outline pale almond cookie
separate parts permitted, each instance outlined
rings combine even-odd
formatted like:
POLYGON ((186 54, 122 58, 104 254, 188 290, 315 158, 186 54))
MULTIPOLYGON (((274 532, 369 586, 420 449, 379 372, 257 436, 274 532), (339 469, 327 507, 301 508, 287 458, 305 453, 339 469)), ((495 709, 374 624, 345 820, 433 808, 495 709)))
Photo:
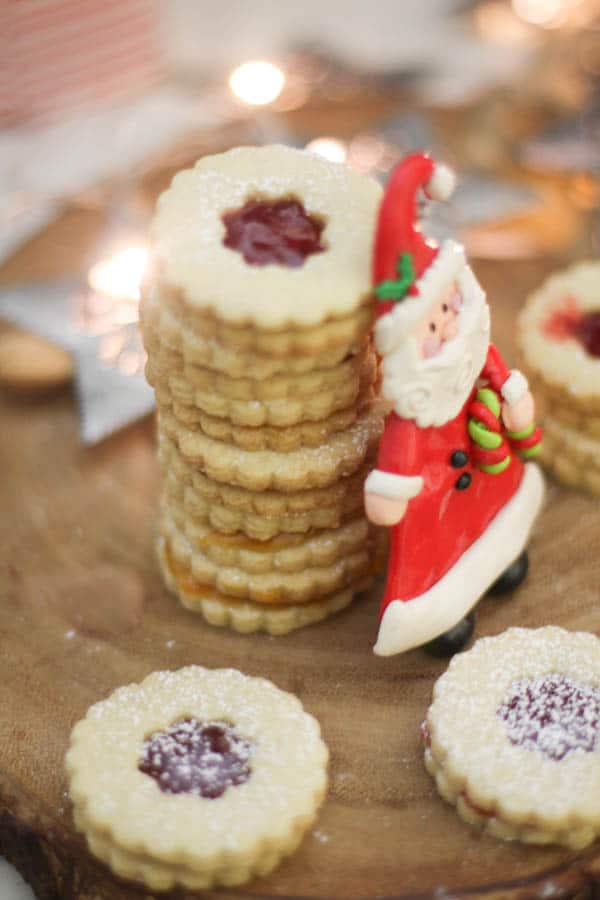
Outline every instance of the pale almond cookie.
POLYGON ((173 560, 188 569, 193 579, 204 586, 212 587, 219 593, 235 599, 267 604, 307 603, 338 591, 370 572, 373 552, 370 540, 364 541, 361 547, 340 555, 328 564, 291 571, 272 567, 266 571, 247 571, 239 567, 219 564, 191 542, 182 529, 175 524, 173 517, 164 512, 159 525, 161 536, 165 538, 173 560))
POLYGON ((424 728, 426 766, 436 780, 438 790, 465 820, 505 839, 516 839, 532 843, 559 843, 579 851, 600 835, 600 641, 594 634, 567 631, 551 626, 538 629, 512 628, 497 637, 480 639, 470 651, 454 656, 446 672, 437 680, 424 728))
POLYGON ((342 346, 317 354, 278 357, 253 353, 243 353, 234 347, 229 347, 214 340, 205 340, 191 332, 186 332, 181 325, 166 309, 162 309, 155 304, 152 293, 147 291, 140 302, 140 323, 145 346, 150 359, 157 353, 172 354, 177 361, 182 356, 186 364, 205 367, 235 378, 267 379, 278 375, 301 374, 318 369, 325 369, 339 365, 351 353, 359 353, 363 340, 349 348, 342 346))
POLYGON ((63 387, 71 381, 73 376, 73 360, 71 354, 38 336, 28 333, 11 331, 0 336, 0 385, 20 395, 30 397, 42 396, 63 387))
POLYGON ((281 146, 241 147, 216 156, 203 157, 193 168, 177 174, 168 190, 160 196, 151 229, 155 271, 162 288, 180 295, 190 310, 203 316, 208 315, 235 326, 250 325, 259 332, 314 328, 330 320, 349 317, 371 301, 371 256, 373 229, 382 188, 376 182, 350 169, 307 152, 281 146), (228 230, 223 217, 241 209, 251 200, 275 203, 292 199, 301 203, 308 217, 324 225, 320 239, 323 252, 312 252, 296 267, 285 264, 254 265, 246 262, 243 253, 224 245, 228 230))
POLYGON ((168 556, 164 540, 160 539, 157 546, 160 567, 166 586, 179 600, 182 605, 191 611, 199 613, 209 624, 219 627, 228 627, 240 633, 263 631, 275 636, 284 635, 299 628, 317 623, 349 606, 355 596, 367 590, 372 584, 373 576, 369 576, 343 590, 310 603, 270 605, 239 601, 221 594, 195 582, 187 571, 168 556))
POLYGON ((156 381, 169 387, 176 399, 183 403, 196 404, 195 391, 199 389, 203 392, 213 392, 235 400, 260 401, 305 398, 310 398, 314 392, 341 388, 350 378, 357 382, 366 377, 363 371, 366 362, 374 378, 373 364, 375 357, 371 342, 365 339, 361 344, 357 352, 332 367, 318 368, 302 373, 290 372, 277 374, 261 379, 246 377, 235 378, 210 368, 187 363, 179 352, 165 344, 152 353, 151 367, 156 381))
POLYGON ((563 407, 577 407, 585 415, 600 416, 600 355, 594 353, 595 341, 600 341, 600 262, 584 262, 554 275, 529 297, 518 319, 518 338, 525 366, 542 385, 544 391, 556 398, 563 407))
POLYGON ((227 536, 241 535, 262 542, 270 540, 281 534, 292 534, 302 536, 314 530, 338 528, 350 518, 363 511, 363 491, 360 484, 354 493, 348 493, 342 502, 329 506, 320 506, 304 511, 294 513, 284 512, 271 515, 257 514, 219 504, 196 492, 188 486, 175 483, 171 477, 167 476, 166 483, 166 497, 170 506, 180 506, 183 512, 192 519, 194 525, 205 525, 227 536))
POLYGON ((250 678, 233 669, 208 670, 196 665, 173 672, 154 672, 141 683, 119 688, 107 699, 94 705, 73 730, 66 765, 76 827, 85 834, 90 850, 108 864, 118 876, 142 882, 152 890, 168 890, 177 886, 193 890, 241 884, 257 875, 265 875, 298 846, 326 793, 328 752, 315 719, 304 711, 298 699, 264 679, 250 678))
POLYGON ((254 428, 234 424, 226 419, 211 416, 196 408, 183 407, 176 403, 170 406, 159 401, 165 432, 175 439, 180 424, 192 431, 200 432, 208 437, 221 441, 248 451, 271 450, 281 453, 287 453, 306 447, 315 447, 321 445, 330 439, 332 435, 348 428, 357 420, 362 410, 374 400, 373 390, 369 389, 354 404, 331 414, 328 418, 316 421, 307 421, 285 427, 265 426, 254 428))
POLYGON ((164 474, 173 488, 177 483, 191 487, 195 495, 211 503, 222 505, 234 510, 268 517, 287 513, 294 515, 328 507, 335 507, 345 514, 355 508, 354 497, 362 494, 365 479, 375 464, 374 456, 370 455, 356 472, 340 479, 325 487, 293 491, 253 491, 237 486, 213 480, 202 473, 196 465, 184 459, 176 445, 163 433, 159 433, 159 459, 164 474))
POLYGON ((173 439, 183 457, 196 465, 206 475, 215 480, 257 491, 263 490, 296 491, 329 486, 342 477, 353 474, 374 450, 383 429, 383 404, 376 403, 364 410, 352 426, 331 436, 328 441, 316 447, 303 448, 287 453, 280 453, 271 450, 247 451, 210 438, 200 432, 195 432, 182 426, 171 416, 163 414, 159 419, 159 428, 173 439))
MULTIPOLYGON (((184 376, 171 376, 158 372, 149 359, 146 365, 146 378, 154 388, 158 404, 173 408, 181 421, 196 421, 199 411, 212 416, 228 420, 235 425, 254 428, 263 427, 287 428, 301 423, 323 421, 357 403, 361 394, 366 392, 374 383, 377 375, 377 366, 375 354, 371 351, 361 359, 358 370, 353 365, 338 385, 315 387, 313 392, 306 396, 293 396, 258 399, 237 399, 218 393, 216 388, 205 390, 189 383, 184 376)), ((295 377, 290 375, 290 390, 295 377)), ((268 384, 268 380, 256 384, 268 384)))
MULTIPOLYGON (((160 526, 161 532, 174 540, 185 540, 191 549, 199 550, 216 565, 239 568, 249 573, 262 574, 269 572, 299 572, 305 569, 330 565, 343 556, 367 546, 374 529, 363 515, 354 518, 335 529, 325 529, 304 534, 292 533, 281 533, 267 541, 253 540, 242 534, 224 534, 202 523, 171 502, 163 505, 163 513, 160 526)), ((175 553, 176 558, 182 558, 181 554, 175 553)))
POLYGON ((596 496, 600 496, 600 437, 591 436, 562 423, 548 414, 544 420, 544 440, 541 451, 540 461, 557 479, 570 486, 580 488, 596 496))

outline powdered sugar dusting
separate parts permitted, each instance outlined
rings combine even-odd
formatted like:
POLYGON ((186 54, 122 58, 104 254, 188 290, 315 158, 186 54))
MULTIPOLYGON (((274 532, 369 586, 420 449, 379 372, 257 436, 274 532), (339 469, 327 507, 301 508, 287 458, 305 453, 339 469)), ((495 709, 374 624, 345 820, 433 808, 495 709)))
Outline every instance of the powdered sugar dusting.
POLYGON ((254 745, 239 736, 232 725, 225 722, 214 722, 202 723, 195 719, 184 719, 173 724, 165 731, 153 733, 144 743, 143 754, 139 764, 140 771, 152 777, 164 793, 189 793, 211 799, 219 798, 228 787, 242 784, 250 778, 251 772, 249 762, 254 745))
POLYGON ((510 694, 497 711, 497 715, 504 721, 510 742, 530 750, 536 750, 552 760, 560 761, 571 751, 579 749, 589 753, 597 749, 600 725, 600 689, 590 686, 577 684, 565 675, 551 674, 541 678, 519 681, 513 684, 510 694))

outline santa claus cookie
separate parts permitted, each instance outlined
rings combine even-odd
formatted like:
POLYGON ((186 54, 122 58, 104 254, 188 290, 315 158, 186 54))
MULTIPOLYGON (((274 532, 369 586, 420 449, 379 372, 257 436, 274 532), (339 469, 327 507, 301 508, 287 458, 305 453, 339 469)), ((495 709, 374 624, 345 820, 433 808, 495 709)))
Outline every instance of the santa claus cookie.
POLYGON ((391 547, 376 653, 387 656, 436 640, 433 652, 452 651, 471 633, 469 611, 492 586, 497 590, 515 588, 527 572, 526 543, 542 501, 543 485, 539 469, 529 461, 539 448, 541 434, 534 421, 534 405, 525 376, 517 370, 511 370, 490 340, 490 314, 486 299, 458 243, 448 240, 439 247, 424 237, 415 218, 419 191, 433 198, 447 197, 453 182, 450 172, 426 156, 417 154, 404 160, 391 175, 380 209, 374 252, 373 280, 379 309, 374 338, 382 360, 382 395, 394 405, 381 438, 377 468, 366 478, 365 495, 366 512, 374 523, 392 526, 391 547))
POLYGON ((177 886, 195 890, 217 885, 236 885, 273 870, 282 857, 293 852, 312 823, 326 791, 328 752, 315 719, 303 711, 300 700, 263 679, 248 677, 234 670, 209 670, 193 665, 175 672, 156 672, 140 683, 118 689, 106 700, 93 706, 73 730, 66 762, 76 827, 85 834, 91 852, 107 863, 118 876, 143 882, 150 890, 167 890, 177 886))
POLYGON ((423 731, 426 765, 444 799, 455 805, 462 818, 496 836, 538 844, 559 843, 578 850, 592 842, 600 832, 600 640, 592 634, 548 627, 535 630, 513 628, 496 637, 480 639, 471 650, 454 658, 445 674, 437 682, 423 731))

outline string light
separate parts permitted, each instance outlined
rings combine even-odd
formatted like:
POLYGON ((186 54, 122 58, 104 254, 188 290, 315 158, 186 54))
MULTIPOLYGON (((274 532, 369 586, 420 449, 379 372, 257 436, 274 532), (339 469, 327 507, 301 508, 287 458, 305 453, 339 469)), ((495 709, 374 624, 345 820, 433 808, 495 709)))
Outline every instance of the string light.
POLYGON ((284 87, 286 79, 283 70, 274 64, 267 61, 248 61, 238 67, 230 74, 229 85, 232 92, 240 101, 252 106, 263 106, 271 103, 278 98, 284 87))
POLYGON ((320 137, 311 141, 306 145, 305 149, 332 162, 342 163, 346 161, 348 153, 347 146, 344 142, 338 139, 329 137, 320 137))
POLYGON ((99 294, 121 300, 139 301, 140 295, 140 286, 148 260, 148 250, 143 247, 129 247, 118 252, 108 259, 100 261, 92 267, 88 275, 88 281, 91 288, 99 294))

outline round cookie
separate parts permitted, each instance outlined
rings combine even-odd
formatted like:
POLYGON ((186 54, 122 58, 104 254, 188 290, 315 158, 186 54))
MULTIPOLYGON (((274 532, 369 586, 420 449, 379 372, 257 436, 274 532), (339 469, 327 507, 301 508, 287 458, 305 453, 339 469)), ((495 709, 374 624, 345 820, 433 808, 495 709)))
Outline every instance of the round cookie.
POLYGON ((140 683, 118 689, 108 699, 94 705, 73 730, 66 765, 76 827, 85 834, 91 853, 103 859, 118 876, 143 882, 150 890, 168 890, 176 886, 198 891, 217 885, 233 886, 273 870, 282 857, 293 852, 312 823, 326 791, 328 751, 321 738, 317 721, 303 710, 299 700, 264 679, 250 678, 232 669, 212 670, 191 666, 175 672, 155 672, 140 683))
POLYGON ((558 480, 570 486, 580 488, 596 496, 600 496, 600 437, 595 437, 581 432, 549 415, 544 418, 544 438, 540 458, 543 465, 553 473, 558 480))
POLYGON ((191 431, 197 431, 209 437, 249 451, 270 450, 280 453, 287 453, 305 447, 314 447, 323 444, 334 434, 350 427, 356 420, 367 404, 373 401, 373 391, 370 390, 350 406, 332 413, 328 418, 316 421, 306 421, 284 427, 264 426, 256 428, 233 424, 227 419, 211 416, 196 407, 182 406, 175 401, 170 405, 166 403, 164 393, 157 391, 157 398, 160 402, 165 431, 175 438, 177 430, 180 424, 191 431))
POLYGON ((462 818, 498 837, 540 844, 557 843, 579 850, 592 842, 600 832, 600 641, 595 635, 550 626, 538 629, 511 628, 497 637, 480 639, 470 651, 455 656, 445 674, 438 679, 423 729, 426 765, 444 799, 455 805, 462 818))
POLYGON ((38 397, 62 388, 73 379, 73 364, 72 355, 65 350, 52 344, 40 337, 29 333, 11 331, 0 336, 0 385, 21 396, 38 397))
POLYGON ((529 297, 519 316, 518 325, 518 339, 525 367, 532 375, 533 381, 547 397, 551 413, 555 401, 563 408, 576 408, 584 416, 600 417, 600 262, 584 262, 554 275, 529 297))
POLYGON ((221 344, 215 340, 206 340, 190 331, 186 331, 167 309, 159 306, 156 300, 154 291, 146 289, 140 304, 140 322, 145 346, 149 356, 153 359, 156 354, 169 355, 177 362, 181 356, 186 364, 204 367, 234 378, 247 378, 262 380, 281 375, 302 374, 318 369, 325 369, 339 365, 351 353, 359 352, 362 341, 349 348, 342 345, 319 353, 280 357, 249 352, 243 353, 237 348, 221 344))
POLYGON ((329 320, 348 318, 370 302, 371 239, 382 188, 373 180, 313 154, 283 146, 239 147, 217 156, 203 157, 193 168, 176 174, 169 189, 160 196, 151 229, 155 265, 154 278, 163 293, 178 295, 195 317, 218 319, 237 328, 250 325, 245 331, 276 332, 318 327, 329 320), (277 264, 251 264, 242 248, 232 244, 228 217, 243 210, 248 201, 275 204, 295 198, 312 224, 321 224, 318 252, 308 250, 300 264, 292 265, 282 258, 277 264))
MULTIPOLYGON (((340 591, 309 603, 269 605, 237 600, 223 595, 194 581, 189 571, 175 561, 169 552, 164 539, 159 539, 157 546, 159 563, 164 581, 170 591, 178 598, 182 605, 191 611, 200 613, 209 624, 219 627, 228 627, 240 633, 266 632, 272 635, 284 635, 294 630, 317 623, 349 606, 356 594, 366 591, 372 583, 374 575, 370 575, 340 591)), ((377 552, 383 566, 383 550, 378 548, 377 552)))
POLYGON ((307 603, 341 590, 371 571, 372 548, 369 540, 322 566, 307 567, 294 571, 282 570, 273 566, 269 571, 248 571, 238 566, 227 566, 218 563, 192 543, 174 522, 173 517, 163 513, 160 531, 166 539, 172 558, 189 571, 193 580, 205 587, 231 598, 266 604, 282 604, 307 603))
POLYGON ((183 510, 172 503, 163 503, 163 514, 161 520, 161 531, 175 542, 185 542, 180 552, 175 554, 177 558, 183 559, 183 554, 198 550, 218 566, 239 568, 250 574, 264 574, 268 572, 299 572, 305 569, 330 565, 343 556, 352 553, 365 546, 376 529, 370 525, 364 516, 357 516, 335 529, 324 529, 307 534, 281 533, 269 540, 264 541, 248 539, 244 534, 225 535, 197 521, 183 510))
POLYGON ((316 447, 303 448, 287 453, 279 453, 270 450, 248 451, 218 441, 179 425, 168 413, 160 417, 159 428, 173 440, 183 457, 198 466, 203 473, 214 480, 256 491, 273 489, 281 491, 295 491, 332 485, 337 479, 354 473, 374 450, 383 428, 383 405, 378 403, 364 410, 352 426, 331 436, 328 441, 316 447))

